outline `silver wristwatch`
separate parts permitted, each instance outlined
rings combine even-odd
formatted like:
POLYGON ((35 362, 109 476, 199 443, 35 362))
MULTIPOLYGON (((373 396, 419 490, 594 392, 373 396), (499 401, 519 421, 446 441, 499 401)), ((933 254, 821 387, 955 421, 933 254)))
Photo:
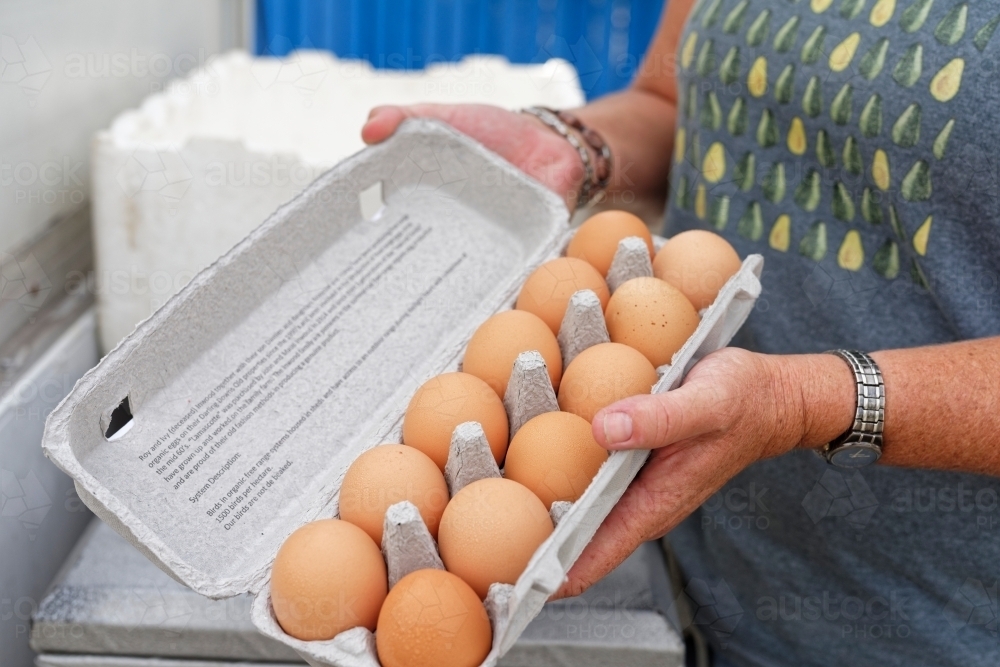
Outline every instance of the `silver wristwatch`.
POLYGON ((876 462, 882 454, 885 401, 885 390, 881 372, 875 361, 866 353, 853 350, 835 350, 828 352, 842 358, 854 372, 857 388, 857 398, 855 418, 853 425, 841 435, 820 449, 819 453, 831 464, 841 467, 854 468, 866 466, 876 462))

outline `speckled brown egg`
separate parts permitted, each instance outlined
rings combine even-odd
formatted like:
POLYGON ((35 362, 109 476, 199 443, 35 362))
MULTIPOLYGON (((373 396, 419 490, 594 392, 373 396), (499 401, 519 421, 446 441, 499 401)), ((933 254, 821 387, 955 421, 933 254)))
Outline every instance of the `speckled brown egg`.
POLYGON ((608 331, 612 342, 621 343, 638 350, 656 367, 670 363, 672 357, 694 332, 700 321, 697 311, 680 291, 669 283, 654 277, 642 277, 630 280, 619 287, 609 301, 605 314, 608 331))
POLYGON ((387 597, 379 615, 376 636, 376 648, 381 667, 478 667, 489 653, 492 643, 492 630, 485 607, 474 591, 458 576, 442 570, 424 569, 412 572, 398 581, 387 597))
POLYGON ((441 471, 432 459, 414 447, 395 444, 384 444, 362 453, 349 468, 340 489, 339 508, 341 518, 361 528, 380 546, 382 542, 385 513, 395 502, 408 501, 415 505, 432 536, 436 537, 441 516, 449 499, 447 484, 441 471))
POLYGON ((603 276, 607 276, 620 241, 629 237, 639 237, 646 242, 652 260, 654 249, 651 234, 641 219, 626 211, 610 210, 595 214, 582 224, 571 240, 567 248, 567 256, 582 259, 590 264, 603 276))
POLYGON ((553 525, 547 510, 542 501, 524 486, 510 479, 485 478, 465 486, 451 500, 445 510, 439 531, 440 554, 447 569, 467 582, 480 598, 485 598, 492 583, 515 583, 537 548, 553 531, 553 525))
POLYGON ((522 426, 511 441, 506 460, 504 472, 506 478, 522 484, 534 493, 548 509, 556 501, 576 501, 585 491, 608 456, 608 451, 601 447, 593 437, 591 425, 587 420, 568 412, 547 412, 534 417, 522 426))
POLYGON ((470 340, 463 361, 463 372, 479 377, 490 385, 499 397, 503 397, 517 356, 522 352, 538 351, 545 361, 552 386, 558 388, 562 373, 562 358, 557 339, 547 324, 538 316, 523 310, 510 310, 493 315, 478 328, 470 340))
POLYGON ((507 449, 509 432, 507 415, 502 402, 495 391, 486 382, 475 376, 467 373, 447 373, 435 377, 423 384, 412 398, 405 413, 403 425, 403 441, 406 445, 417 448, 433 460, 443 472, 446 464, 453 430, 461 423, 472 421, 480 423, 488 440, 491 451, 498 464, 502 463, 507 449))
POLYGON ((653 264, 654 275, 679 289, 698 311, 712 304, 723 286, 741 268, 741 261, 735 250, 722 236, 706 230, 689 230, 673 236, 656 255, 653 264))
POLYGON ((306 641, 331 639, 342 631, 361 626, 374 631, 388 587, 386 567, 380 550, 371 537, 360 528, 348 522, 335 519, 313 521, 299 528, 288 537, 277 553, 272 569, 270 587, 272 609, 282 629, 291 636, 306 641))
POLYGON ((602 309, 606 306, 610 295, 606 282, 593 266, 581 259, 570 257, 562 257, 542 264, 530 275, 524 284, 517 300, 516 308, 530 312, 538 316, 547 324, 554 334, 558 335, 570 298, 578 291, 587 289, 593 291, 600 301, 602 309))
POLYGON ((631 347, 612 342, 595 345, 583 351, 569 364, 558 394, 558 400, 561 410, 578 415, 588 422, 592 422, 594 416, 600 409, 629 396, 649 393, 658 378, 655 368, 643 354, 631 347))

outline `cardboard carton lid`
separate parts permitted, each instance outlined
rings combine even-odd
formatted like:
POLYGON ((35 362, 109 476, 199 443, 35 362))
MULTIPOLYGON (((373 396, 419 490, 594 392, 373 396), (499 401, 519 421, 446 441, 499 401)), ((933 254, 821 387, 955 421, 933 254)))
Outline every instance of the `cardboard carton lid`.
POLYGON ((173 297, 84 377, 48 419, 42 445, 48 457, 76 480, 83 501, 166 572, 204 596, 225 597, 261 588, 278 547, 293 530, 314 518, 334 515, 339 484, 349 464, 362 451, 398 434, 398 423, 414 390, 428 377, 455 366, 467 338, 481 321, 510 301, 529 271, 556 251, 568 231, 568 211, 557 196, 469 138, 433 121, 411 120, 385 143, 362 151, 327 172, 173 297))

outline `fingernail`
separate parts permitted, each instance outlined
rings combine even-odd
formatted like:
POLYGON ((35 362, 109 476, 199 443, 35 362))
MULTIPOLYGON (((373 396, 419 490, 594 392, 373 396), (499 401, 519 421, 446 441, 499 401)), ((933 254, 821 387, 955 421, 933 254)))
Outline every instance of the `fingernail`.
POLYGON ((633 429, 633 423, 631 418, 628 414, 619 412, 612 412, 604 416, 603 421, 604 432, 606 440, 609 445, 613 445, 623 443, 627 441, 631 438, 633 429))

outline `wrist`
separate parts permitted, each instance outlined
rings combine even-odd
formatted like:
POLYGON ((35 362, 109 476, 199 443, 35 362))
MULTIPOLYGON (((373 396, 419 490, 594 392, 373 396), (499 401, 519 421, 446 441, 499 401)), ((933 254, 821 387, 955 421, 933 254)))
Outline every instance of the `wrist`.
POLYGON ((852 426, 856 407, 857 395, 855 379, 849 367, 838 357, 828 354, 810 354, 806 355, 785 355, 773 357, 781 386, 780 395, 786 399, 787 407, 784 427, 795 442, 791 447, 808 448, 817 448, 831 441, 852 426))

